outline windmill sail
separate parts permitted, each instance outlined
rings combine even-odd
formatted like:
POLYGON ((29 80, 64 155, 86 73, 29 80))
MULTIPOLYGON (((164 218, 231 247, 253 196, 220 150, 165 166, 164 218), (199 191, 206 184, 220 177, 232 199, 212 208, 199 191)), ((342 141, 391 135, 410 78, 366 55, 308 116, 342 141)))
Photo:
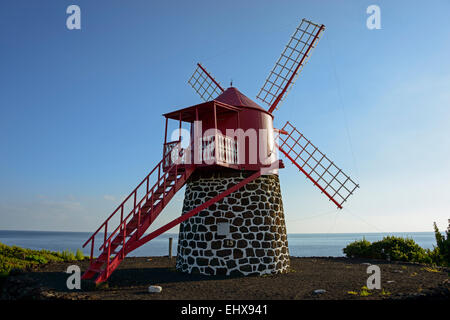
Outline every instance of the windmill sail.
POLYGON ((197 67, 190 79, 189 78, 188 82, 204 101, 209 101, 221 94, 225 90, 221 86, 206 70, 200 63, 197 63, 197 67))
POLYGON ((339 168, 324 154, 306 138, 288 121, 280 131, 286 133, 279 136, 279 143, 278 147, 280 151, 324 193, 338 208, 342 209, 342 205, 348 198, 359 186, 339 168))
POLYGON ((325 29, 324 25, 319 25, 305 19, 303 19, 295 31, 265 82, 257 96, 258 99, 269 105, 269 112, 271 113, 276 109, 278 105, 284 98, 293 85, 301 70, 310 56, 312 49, 315 48, 323 30, 325 29))

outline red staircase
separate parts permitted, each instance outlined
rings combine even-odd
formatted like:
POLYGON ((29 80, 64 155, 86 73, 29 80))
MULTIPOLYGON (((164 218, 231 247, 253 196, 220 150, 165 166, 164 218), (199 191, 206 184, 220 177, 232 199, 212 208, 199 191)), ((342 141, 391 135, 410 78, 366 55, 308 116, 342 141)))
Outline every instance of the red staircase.
POLYGON ((91 241, 90 268, 83 274, 82 279, 89 279, 98 274, 95 282, 98 283, 105 281, 118 266, 128 253, 136 247, 136 243, 157 217, 177 192, 185 183, 194 170, 194 166, 174 163, 168 158, 172 155, 166 152, 166 155, 123 202, 116 209, 97 230, 84 244, 83 248, 91 241), (99 249, 102 253, 95 259, 93 258, 95 238, 102 229, 104 234, 103 238, 103 242, 99 249), (108 232, 114 216, 116 220, 120 213, 120 220, 119 224, 109 236, 108 232), (124 218, 124 210, 131 201, 133 209, 124 218), (150 182, 156 180, 156 183, 150 188, 150 182), (144 194, 143 198, 137 199, 140 194, 144 194))
POLYGON ((111 274, 119 265, 127 254, 182 222, 197 214, 214 203, 219 201, 261 176, 262 170, 254 171, 251 175, 195 208, 148 234, 144 235, 146 231, 177 192, 183 186, 194 171, 197 166, 183 164, 190 147, 182 150, 178 141, 164 144, 165 156, 134 190, 117 208, 84 244, 83 248, 91 242, 90 265, 87 271, 83 274, 82 279, 90 279, 96 275, 95 283, 100 283, 107 280, 111 274), (94 259, 95 237, 100 236, 99 232, 103 230, 102 244, 99 249, 102 253, 94 259), (112 219, 121 217, 117 227, 108 235, 109 225, 114 225, 112 219), (124 215, 126 204, 131 202, 133 208, 125 218, 124 215), (154 180, 157 182, 150 188, 150 182, 154 180), (138 200, 138 194, 145 194, 142 198, 138 200))

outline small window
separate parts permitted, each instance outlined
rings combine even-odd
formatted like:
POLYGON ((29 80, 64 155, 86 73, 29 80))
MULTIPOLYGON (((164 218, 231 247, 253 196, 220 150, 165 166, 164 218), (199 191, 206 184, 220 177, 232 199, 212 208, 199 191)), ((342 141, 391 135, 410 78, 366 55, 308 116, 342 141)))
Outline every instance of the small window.
POLYGON ((230 226, 229 222, 222 222, 217 224, 217 235, 220 236, 228 236, 230 232, 230 226))

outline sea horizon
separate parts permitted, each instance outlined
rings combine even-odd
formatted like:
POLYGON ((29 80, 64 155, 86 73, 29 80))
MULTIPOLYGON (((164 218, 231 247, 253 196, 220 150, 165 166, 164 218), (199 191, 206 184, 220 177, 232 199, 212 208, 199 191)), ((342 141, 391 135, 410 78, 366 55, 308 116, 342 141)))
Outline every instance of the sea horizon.
MULTIPOLYGON (((289 250, 291 256, 305 257, 316 257, 325 256, 340 257, 344 256, 342 249, 350 243, 357 240, 365 239, 372 242, 379 240, 388 235, 412 238, 417 244, 426 249, 431 249, 436 245, 434 232, 367 232, 365 233, 287 233, 289 250)), ((77 249, 81 249, 85 255, 90 255, 90 243, 84 249, 82 246, 92 234, 92 232, 68 231, 48 231, 26 230, 0 230, 0 242, 10 246, 14 245, 25 248, 39 250, 43 249, 47 250, 56 251, 70 250, 75 252, 77 249)), ((169 249, 169 238, 173 238, 173 242, 172 253, 176 255, 178 237, 178 233, 164 233, 131 253, 129 256, 167 256, 169 249)), ((96 239, 102 239, 102 234, 99 234, 96 239)), ((98 254, 94 249, 94 255, 98 254)))

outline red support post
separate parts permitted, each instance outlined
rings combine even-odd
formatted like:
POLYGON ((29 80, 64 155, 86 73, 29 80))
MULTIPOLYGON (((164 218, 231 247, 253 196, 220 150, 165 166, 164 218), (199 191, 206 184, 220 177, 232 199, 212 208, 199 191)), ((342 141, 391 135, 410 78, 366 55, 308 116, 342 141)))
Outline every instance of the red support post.
POLYGON ((108 222, 105 223, 104 239, 104 243, 106 243, 107 235, 107 228, 108 222))
POLYGON ((92 238, 91 247, 90 258, 90 262, 92 265, 93 258, 94 244, 95 238, 92 238))
POLYGON ((108 243, 107 256, 108 254, 107 259, 106 274, 108 278, 109 274, 107 273, 109 273, 110 257, 111 240, 109 240, 108 243))
POLYGON ((123 238, 122 245, 122 259, 125 258, 125 249, 126 233, 126 227, 124 226, 122 226, 122 234, 123 238))

